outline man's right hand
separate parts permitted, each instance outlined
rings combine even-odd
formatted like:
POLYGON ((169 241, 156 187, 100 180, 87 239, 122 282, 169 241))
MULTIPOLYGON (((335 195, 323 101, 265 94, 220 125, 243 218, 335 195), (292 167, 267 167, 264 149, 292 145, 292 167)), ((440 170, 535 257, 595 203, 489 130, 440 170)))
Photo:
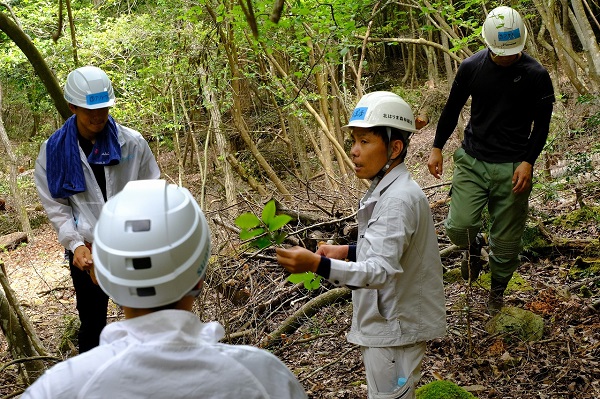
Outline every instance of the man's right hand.
POLYGON ((90 270, 93 266, 93 259, 90 251, 85 245, 81 245, 75 249, 73 257, 73 265, 84 271, 90 270))
POLYGON ((443 172, 443 159, 442 150, 438 148, 432 148, 428 162, 428 168, 431 175, 438 179, 440 179, 443 172))
POLYGON ((324 256, 333 259, 339 259, 343 260, 348 257, 349 247, 348 245, 340 245, 322 244, 317 248, 316 254, 324 256))

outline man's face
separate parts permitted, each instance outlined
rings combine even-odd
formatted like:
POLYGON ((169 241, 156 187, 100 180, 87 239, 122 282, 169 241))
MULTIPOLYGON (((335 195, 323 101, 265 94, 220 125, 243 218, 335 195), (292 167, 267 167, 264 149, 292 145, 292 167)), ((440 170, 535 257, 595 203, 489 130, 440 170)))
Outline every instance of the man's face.
POLYGON ((507 67, 515 63, 520 57, 520 53, 514 55, 506 56, 497 55, 492 52, 490 52, 490 56, 493 62, 498 65, 503 67, 507 67))
POLYGON ((387 161, 387 149, 384 140, 378 135, 373 133, 369 128, 364 128, 356 127, 352 129, 352 146, 350 150, 350 155, 355 167, 355 173, 358 178, 365 179, 373 179, 379 171, 384 167, 387 161))
POLYGON ((87 109, 69 104, 70 109, 76 116, 77 126, 80 134, 88 140, 93 140, 104 128, 108 121, 109 109, 108 107, 96 109, 87 109))

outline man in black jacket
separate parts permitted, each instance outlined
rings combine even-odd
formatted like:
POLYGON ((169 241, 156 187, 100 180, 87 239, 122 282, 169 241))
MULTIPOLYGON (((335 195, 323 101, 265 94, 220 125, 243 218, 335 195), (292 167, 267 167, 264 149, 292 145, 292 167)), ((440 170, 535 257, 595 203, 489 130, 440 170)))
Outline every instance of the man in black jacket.
POLYGON ((521 243, 528 211, 528 200, 532 185, 533 166, 544 146, 548 133, 554 98, 553 86, 548 73, 542 65, 523 51, 527 36, 527 31, 518 12, 509 7, 502 6, 491 11, 484 22, 482 34, 487 47, 467 59, 460 65, 448 99, 440 118, 427 167, 434 177, 439 178, 443 171, 442 148, 456 127, 459 115, 467 100, 471 97, 471 116, 465 131, 462 145, 454 154, 454 170, 450 210, 445 225, 447 233, 453 243, 467 250, 461 268, 463 279, 473 281, 478 277, 482 267, 481 250, 484 240, 480 233, 482 211, 487 204, 491 222, 489 236, 490 253, 491 289, 488 305, 492 316, 503 307, 503 295, 509 281, 520 263, 518 256, 522 248, 521 243))

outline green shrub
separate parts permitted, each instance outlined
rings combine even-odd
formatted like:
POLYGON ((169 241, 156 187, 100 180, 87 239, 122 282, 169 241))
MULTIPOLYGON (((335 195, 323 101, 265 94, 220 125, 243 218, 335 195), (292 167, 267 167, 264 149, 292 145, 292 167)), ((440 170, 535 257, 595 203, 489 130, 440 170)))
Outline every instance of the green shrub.
POLYGON ((450 381, 442 380, 436 380, 425 385, 417 389, 416 394, 416 399, 472 399, 477 397, 450 381))

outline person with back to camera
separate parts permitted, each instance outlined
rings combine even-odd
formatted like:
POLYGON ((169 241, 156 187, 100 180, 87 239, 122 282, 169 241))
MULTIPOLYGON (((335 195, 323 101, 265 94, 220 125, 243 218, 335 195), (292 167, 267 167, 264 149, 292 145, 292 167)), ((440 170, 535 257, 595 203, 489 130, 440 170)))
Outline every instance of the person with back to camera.
POLYGON ((442 148, 456 127, 459 115, 467 100, 471 96, 471 116, 465 130, 462 145, 453 155, 454 163, 450 208, 445 224, 447 234, 453 243, 466 250, 461 266, 462 277, 469 282, 476 280, 483 267, 481 251, 485 241, 480 231, 483 208, 487 205, 490 216, 489 234, 491 283, 488 306, 491 315, 497 314, 503 306, 503 296, 509 281, 520 263, 521 240, 528 214, 528 199, 532 188, 533 166, 546 142, 555 97, 549 74, 543 66, 523 51, 528 33, 519 13, 510 7, 502 6, 490 11, 483 25, 482 34, 487 47, 461 63, 438 124, 427 168, 434 177, 439 178, 443 171, 442 148))
POLYGON ((108 111, 116 102, 111 82, 105 72, 95 66, 84 66, 69 73, 64 89, 64 95, 73 114, 41 147, 36 163, 34 177, 41 202, 47 213, 49 219, 58 235, 58 239, 68 253, 70 271, 76 295, 76 305, 81 323, 78 336, 79 353, 84 352, 98 345, 100 333, 107 321, 108 298, 93 280, 93 257, 90 250, 93 239, 93 229, 104 203, 122 189, 130 180, 157 179, 161 176, 159 168, 148 144, 140 133, 115 122, 108 111))
POLYGON ((305 248, 295 247, 289 249, 277 248, 277 260, 289 273, 315 272, 337 286, 343 285, 352 289, 353 315, 351 328, 347 340, 360 346, 366 373, 369 398, 415 398, 415 389, 420 376, 422 360, 426 349, 426 341, 443 336, 446 328, 443 272, 435 230, 428 200, 418 184, 411 178, 404 161, 411 135, 416 131, 413 114, 409 106, 402 98, 391 92, 380 91, 367 94, 360 99, 346 128, 350 128, 353 142, 350 152, 357 178, 372 180, 370 187, 360 201, 358 213, 358 240, 356 245, 321 245, 315 253, 305 248))
POLYGON ((99 285, 124 310, 125 320, 108 324, 102 332, 100 346, 56 365, 47 371, 26 390, 22 399, 62 398, 195 398, 294 399, 308 397, 296 377, 278 358, 264 350, 248 346, 217 343, 224 335, 224 328, 216 322, 202 323, 192 311, 193 305, 201 289, 211 250, 210 231, 202 210, 188 190, 161 180, 131 181, 104 206, 94 232, 95 271, 99 285))

